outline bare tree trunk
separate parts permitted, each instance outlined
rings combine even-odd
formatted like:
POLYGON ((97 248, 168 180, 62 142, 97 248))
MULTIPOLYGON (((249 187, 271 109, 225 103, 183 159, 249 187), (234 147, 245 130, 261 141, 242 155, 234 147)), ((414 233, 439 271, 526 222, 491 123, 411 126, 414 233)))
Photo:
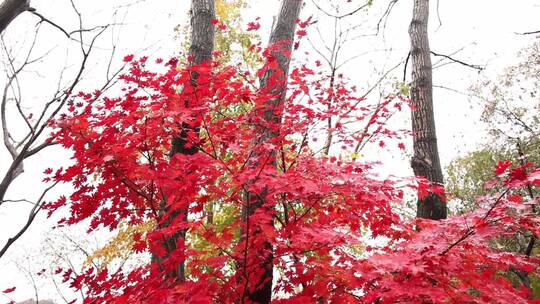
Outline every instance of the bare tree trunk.
MULTIPOLYGON (((214 48, 215 30, 212 21, 215 17, 215 0, 192 0, 191 13, 191 37, 189 55, 190 65, 194 66, 202 64, 212 59, 212 55, 214 48)), ((191 155, 197 154, 198 146, 190 142, 189 137, 190 133, 198 134, 200 130, 200 126, 194 126, 188 123, 182 122, 182 129, 178 137, 174 138, 172 142, 171 152, 171 156, 176 154, 191 155)), ((164 246, 168 255, 172 254, 178 247, 177 242, 185 240, 187 230, 182 230, 164 241, 164 246)), ((182 216, 184 221, 187 221, 188 209, 183 209, 172 212, 171 216, 160 225, 161 229, 171 224, 176 217, 182 216)), ((171 278, 175 278, 180 282, 185 282, 185 262, 182 261, 175 272, 166 274, 171 278)), ((191 85, 197 86, 197 79, 199 75, 193 71, 191 85)), ((161 208, 162 215, 166 214, 168 208, 163 200, 161 208)), ((154 255, 153 260, 159 263, 161 261, 154 255)), ((186 100, 186 107, 190 106, 186 100)))
POLYGON ((192 65, 199 65, 212 59, 212 54, 214 50, 215 28, 212 22, 215 18, 215 0, 192 0, 191 15, 192 13, 191 22, 191 39, 189 53, 192 65))
MULTIPOLYGON (((415 108, 412 112, 412 129, 414 133, 414 155, 411 161, 411 165, 416 176, 420 176, 435 184, 443 186, 443 176, 438 153, 433 104, 432 67, 428 35, 429 0, 414 0, 413 18, 409 30, 411 45, 412 73, 411 102, 415 108)), ((431 192, 426 198, 418 200, 417 217, 437 220, 447 218, 446 206, 438 195, 431 192)))
POLYGON ((0 4, 0 33, 3 33, 9 24, 20 14, 25 11, 30 9, 29 0, 3 0, 0 4))
MULTIPOLYGON (((270 36, 269 45, 272 55, 278 63, 277 67, 268 69, 260 79, 261 91, 273 94, 275 98, 268 100, 261 109, 256 109, 256 115, 263 118, 264 124, 275 125, 281 122, 286 92, 286 85, 289 69, 297 20, 304 0, 283 0, 278 18, 270 36), (280 75, 280 79, 275 82, 269 80, 276 75, 280 75)), ((255 283, 255 289, 247 288, 242 295, 254 303, 270 303, 272 294, 273 268, 273 262, 272 245, 270 241, 264 241, 262 248, 250 248, 256 251, 248 254, 253 258, 248 265, 247 260, 240 264, 240 271, 244 271, 245 279, 255 283), (260 277, 250 278, 248 273, 264 273, 260 277)), ((242 217, 245 227, 242 231, 242 239, 247 242, 255 235, 260 236, 262 232, 255 227, 251 227, 249 219, 255 212, 271 213, 270 207, 265 207, 266 199, 266 191, 264 190, 260 193, 246 193, 245 205, 242 210, 242 217)), ((277 128, 270 128, 266 125, 260 125, 255 127, 257 138, 254 145, 271 140, 279 135, 277 128)), ((255 152, 252 157, 255 161, 255 165, 260 165, 259 161, 267 157, 255 152)), ((269 158, 272 166, 276 166, 276 151, 272 151, 269 158)), ((272 219, 267 225, 273 226, 272 219)))
MULTIPOLYGON (((211 20, 215 19, 215 0, 192 0, 191 15, 191 38, 189 52, 190 65, 199 65, 212 59, 212 54, 214 49, 215 30, 211 20)), ((184 123, 182 126, 182 133, 178 137, 174 139, 171 154, 173 155, 177 153, 189 155, 195 154, 199 148, 195 145, 187 145, 187 136, 190 131, 195 130, 198 134, 199 129, 190 127, 184 123)), ((199 75, 192 73, 192 86, 198 85, 196 81, 199 75)))

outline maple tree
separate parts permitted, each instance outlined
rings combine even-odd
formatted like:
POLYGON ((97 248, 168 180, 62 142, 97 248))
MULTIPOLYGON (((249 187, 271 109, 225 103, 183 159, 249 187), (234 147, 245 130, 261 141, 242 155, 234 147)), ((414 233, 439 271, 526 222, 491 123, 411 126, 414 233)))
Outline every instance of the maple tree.
MULTIPOLYGON (((166 253, 161 241, 182 229, 188 230, 187 239, 196 236, 207 244, 203 249, 191 247, 188 242, 166 258, 136 269, 121 269, 113 273, 91 267, 77 277, 69 271, 62 273, 74 288, 88 287, 88 302, 123 303, 233 302, 244 299, 247 290, 257 288, 258 266, 250 264, 253 252, 260 252, 263 242, 270 240, 274 266, 279 274, 273 285, 275 302, 293 303, 322 297, 331 302, 410 302, 471 301, 482 302, 518 300, 528 302, 527 290, 513 287, 501 273, 513 266, 528 272, 537 271, 538 259, 499 251, 489 246, 489 240, 526 229, 538 235, 538 220, 521 198, 506 191, 498 197, 485 198, 486 207, 473 213, 439 222, 424 220, 405 224, 391 207, 402 200, 403 191, 393 181, 377 179, 373 164, 321 156, 309 143, 330 114, 352 119, 368 117, 371 110, 365 100, 354 98, 354 91, 342 82, 334 95, 335 106, 329 109, 323 105, 329 93, 319 85, 317 72, 305 65, 292 70, 282 121, 264 123, 279 135, 253 146, 255 133, 251 130, 254 122, 262 123, 255 110, 231 114, 228 109, 247 104, 263 108, 271 96, 262 92, 235 67, 209 63, 198 66, 179 67, 175 58, 154 67, 145 56, 139 59, 128 56, 131 66, 130 72, 122 77, 124 81, 123 94, 117 97, 103 97, 99 92, 81 93, 71 103, 69 112, 55 122, 55 139, 74 152, 74 163, 65 169, 49 170, 49 181, 70 183, 76 189, 72 194, 48 205, 50 212, 67 206, 71 213, 61 223, 73 224, 90 219, 89 232, 100 227, 116 230, 123 221, 136 225, 150 221, 162 222, 170 217, 160 212, 160 204, 165 199, 169 212, 188 208, 191 218, 177 217, 165 228, 135 235, 132 247, 136 252, 148 251, 161 257, 166 253), (192 155, 177 154, 169 159, 170 141, 187 124, 201 125, 201 136, 189 135, 199 152, 192 155), (217 201, 236 215, 220 228, 206 223, 202 211, 210 201, 217 201), (245 223, 240 218, 244 192, 258 193, 266 190, 266 202, 245 223), (186 259, 187 280, 182 283, 172 281, 160 273, 174 268, 186 259), (248 234, 249 240, 239 238, 240 229, 260 230, 259 234, 248 234), (385 241, 374 244, 365 241, 366 234, 385 241), (200 75, 197 86, 192 86, 191 75, 194 70, 200 75), (272 166, 268 157, 278 154, 277 167, 272 166), (184 100, 190 100, 194 105, 186 108, 184 100), (245 269, 237 269, 240 260, 245 269), (250 159, 256 150, 257 160, 250 159)), ((510 164, 501 163, 496 173, 510 172, 500 180, 508 189, 540 184, 539 172, 520 167, 510 170, 510 164)), ((335 130, 345 149, 352 147, 357 139, 345 125, 335 130)), ((403 106, 401 99, 393 98, 388 108, 403 106)), ((391 137, 398 135, 382 127, 381 131, 391 137)))
POLYGON ((274 303, 312 303, 321 299, 331 303, 465 303, 527 303, 532 301, 529 289, 514 285, 504 274, 513 268, 529 273, 538 272, 539 259, 532 256, 502 251, 490 245, 492 239, 516 235, 525 230, 539 237, 539 220, 532 208, 537 201, 519 196, 518 188, 540 186, 540 170, 501 161, 494 170, 497 176, 491 183, 505 189, 502 193, 482 198, 482 207, 473 212, 439 221, 419 219, 407 223, 394 211, 393 205, 402 203, 406 187, 416 187, 420 196, 439 191, 438 187, 424 180, 388 180, 377 176, 377 164, 350 157, 325 155, 319 140, 325 137, 328 118, 339 121, 332 130, 334 144, 340 144, 343 151, 353 151, 358 142, 376 133, 380 147, 401 140, 404 134, 388 129, 386 117, 409 106, 402 96, 388 96, 384 103, 371 104, 357 93, 342 75, 337 75, 331 90, 324 84, 329 77, 318 70, 318 64, 301 64, 291 69, 285 93, 259 87, 254 79, 264 77, 268 88, 285 86, 283 75, 267 71, 278 71, 280 43, 265 51, 254 45, 250 51, 258 53, 262 67, 254 76, 240 66, 211 61, 190 65, 180 63, 178 59, 163 60, 129 55, 124 59, 131 67, 122 77, 121 92, 115 96, 97 91, 72 95, 67 112, 53 122, 55 141, 73 151, 73 162, 67 168, 48 168, 46 182, 67 183, 73 187, 73 193, 45 205, 50 214, 66 207, 70 212, 59 224, 70 225, 89 221, 88 233, 103 228, 112 230, 149 225, 155 229, 131 229, 130 250, 158 257, 147 264, 133 269, 88 266, 84 271, 76 274, 70 269, 58 269, 58 274, 75 289, 85 289, 87 303, 253 303, 249 295, 270 282, 274 303), (169 154, 177 134, 183 134, 184 147, 198 152, 169 154), (271 256, 273 282, 264 281, 265 268, 260 266, 271 256), (167 274, 176 271, 180 264, 185 265, 185 279, 179 281, 167 274), (165 248, 166 239, 177 238, 176 248, 165 248), (208 204, 215 208, 212 221, 208 221, 208 204), (256 200, 258 207, 246 214, 245 209, 256 200), (361 132, 351 122, 363 122, 361 132))

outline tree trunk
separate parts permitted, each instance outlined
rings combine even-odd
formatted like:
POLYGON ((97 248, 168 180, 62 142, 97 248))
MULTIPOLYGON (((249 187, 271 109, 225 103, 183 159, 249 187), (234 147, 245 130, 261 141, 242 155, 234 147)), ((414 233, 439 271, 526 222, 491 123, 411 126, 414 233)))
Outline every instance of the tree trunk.
POLYGON ((0 34, 4 32, 8 25, 20 14, 25 11, 29 9, 29 0, 4 0, 0 4, 0 34))
MULTIPOLYGON (((255 109, 256 116, 262 118, 263 124, 255 126, 256 138, 254 146, 260 143, 270 141, 278 136, 279 132, 277 128, 269 128, 268 125, 275 125, 281 122, 283 108, 286 92, 286 83, 288 75, 297 21, 304 0, 283 0, 277 21, 272 31, 269 42, 269 48, 272 56, 278 63, 275 68, 268 68, 260 79, 261 91, 276 96, 266 102, 261 109, 255 109), (275 75, 280 75, 279 81, 270 81, 275 75)), ((243 296, 248 298, 251 303, 271 303, 273 274, 273 263, 272 244, 267 239, 260 248, 249 248, 255 251, 249 252, 250 262, 245 261, 240 263, 240 271, 244 271, 245 278, 249 284, 254 284, 254 288, 246 288, 243 296), (248 273, 263 273, 259 278, 250 278, 248 273)), ((249 219, 255 212, 263 212, 267 214, 272 214, 272 208, 266 206, 266 191, 264 190, 260 193, 246 193, 245 205, 242 210, 242 219, 245 226, 242 230, 241 239, 247 242, 255 235, 259 236, 263 233, 256 227, 251 227, 249 219)), ((250 166, 259 166, 262 158, 268 158, 268 155, 260 155, 256 151, 252 156, 253 162, 250 166)), ((276 166, 276 152, 274 149, 269 157, 271 166, 276 166)), ((274 225, 271 219, 267 225, 274 225)))
MULTIPOLYGON (((433 104, 432 67, 428 37, 429 0, 414 0, 413 17, 409 29, 411 44, 412 73, 411 96, 411 101, 414 108, 412 112, 412 129, 414 133, 414 155, 411 161, 411 165, 416 176, 420 176, 437 185, 443 186, 443 176, 438 153, 433 104)), ((446 206, 438 195, 431 192, 427 197, 418 200, 417 211, 417 217, 437 220, 447 218, 446 206)))
POLYGON ((215 19, 215 0, 192 0, 191 16, 191 39, 189 53, 192 65, 199 65, 212 59, 212 54, 214 50, 215 27, 212 21, 215 19))
MULTIPOLYGON (((189 53, 189 57, 190 65, 194 66, 202 64, 211 60, 214 49, 214 42, 215 30, 212 22, 215 17, 215 0, 192 0, 191 13, 191 37, 189 53)), ((198 146, 191 143, 189 139, 189 134, 192 133, 198 134, 201 127, 181 122, 182 129, 179 135, 173 139, 170 155, 174 156, 175 154, 192 155, 196 154, 198 150, 198 146)), ((187 230, 182 230, 164 241, 164 246, 167 252, 167 257, 178 249, 177 243, 185 240, 187 230)), ((163 222, 159 227, 164 228, 171 224, 176 217, 182 216, 183 220, 187 221, 188 209, 174 210, 170 217, 163 222)), ((175 272, 167 273, 168 277, 174 278, 181 282, 185 282, 185 262, 182 261, 175 272)), ((199 75, 193 71, 191 85, 197 86, 197 79, 199 75)), ((167 214, 168 208, 163 200, 161 208, 162 215, 167 214)), ((153 260, 159 263, 159 259, 154 256, 153 260)), ((186 107, 190 106, 186 100, 186 107)))

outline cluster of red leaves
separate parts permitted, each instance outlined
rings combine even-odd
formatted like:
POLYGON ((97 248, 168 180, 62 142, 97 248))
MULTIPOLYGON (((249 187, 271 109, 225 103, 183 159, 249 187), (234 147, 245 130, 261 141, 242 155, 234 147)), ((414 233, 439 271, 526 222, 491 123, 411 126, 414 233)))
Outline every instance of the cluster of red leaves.
MULTIPOLYGON (((60 208, 69 208, 70 212, 60 223, 71 225, 89 219, 89 232, 103 226, 114 231, 122 221, 134 225, 155 219, 158 229, 136 238, 136 251, 152 253, 157 259, 140 268, 115 270, 89 268, 80 274, 62 273, 75 289, 85 288, 88 303, 235 303, 242 299, 248 289, 253 289, 263 271, 252 256, 270 241, 275 271, 273 289, 276 303, 314 303, 318 298, 332 303, 479 302, 527 302, 529 295, 527 291, 512 286, 503 273, 512 267, 530 272, 536 270, 538 260, 495 250, 487 242, 494 237, 509 236, 525 229, 538 235, 538 222, 522 202, 501 197, 492 199, 485 210, 439 222, 424 221, 405 223, 391 208, 402 201, 403 193, 392 181, 378 179, 372 164, 321 156, 312 140, 324 130, 328 116, 340 122, 334 129, 336 142, 346 150, 365 140, 377 137, 399 138, 399 134, 388 129, 385 124, 392 111, 401 109, 402 100, 392 97, 372 106, 339 80, 330 91, 318 72, 302 65, 291 72, 286 102, 278 109, 269 109, 267 101, 277 96, 259 89, 248 73, 215 64, 181 68, 175 59, 150 68, 146 58, 125 57, 131 65, 119 97, 105 97, 103 93, 79 94, 72 102, 69 112, 55 122, 55 140, 73 151, 73 165, 50 173, 49 179, 71 184, 74 192, 46 206, 51 213, 60 208), (219 229, 208 222, 205 210, 209 203, 229 207, 231 222, 219 229), (183 131, 199 152, 193 155, 169 155, 172 140, 183 131), (244 221, 240 215, 246 192, 265 195, 264 205, 244 221), (207 245, 203 249, 186 245, 179 233, 180 229, 204 239, 207 245), (187 280, 180 283, 165 276, 182 262, 186 260, 187 280), (177 249, 168 255, 163 239, 178 237, 177 249), (279 121, 262 119, 269 110, 283 114, 279 121), (260 141, 261 127, 276 136, 260 141), (248 237, 240 239, 237 232, 248 231, 248 237), (192 76, 199 75, 195 86, 192 76), (200 135, 192 130, 200 127, 200 135), (180 212, 187 216, 171 216, 180 212)), ((530 182, 527 174, 519 180, 530 182)), ((269 82, 280 81, 276 75, 269 82)), ((265 66, 256 76, 264 74, 265 66)))

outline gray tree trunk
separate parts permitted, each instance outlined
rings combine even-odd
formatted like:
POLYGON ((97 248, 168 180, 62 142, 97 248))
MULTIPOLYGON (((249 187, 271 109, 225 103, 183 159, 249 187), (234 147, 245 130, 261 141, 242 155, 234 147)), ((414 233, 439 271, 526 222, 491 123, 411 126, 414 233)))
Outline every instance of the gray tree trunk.
POLYGON ((8 25, 20 14, 30 8, 29 4, 30 0, 3 0, 0 4, 0 34, 4 32, 8 25))
POLYGON ((212 20, 215 19, 215 0, 192 0, 191 15, 192 13, 191 22, 191 37, 189 53, 192 65, 197 65, 203 63, 212 59, 212 54, 214 50, 215 31, 215 27, 212 23, 212 20))
MULTIPOLYGON (((282 110, 286 92, 286 83, 291 59, 290 55, 293 49, 296 25, 304 0, 283 0, 276 24, 272 30, 269 42, 272 56, 276 59, 278 64, 276 68, 267 70, 260 80, 261 91, 270 93, 276 96, 265 104, 263 109, 256 110, 256 115, 263 118, 266 123, 279 124, 282 118, 282 110), (281 74, 279 81, 270 83, 270 77, 281 74), (275 49, 276 45, 280 47, 275 49)), ((254 248, 255 252, 247 253, 256 259, 257 263, 246 265, 240 263, 239 271, 244 271, 247 280, 248 273, 259 272, 251 267, 260 267, 263 274, 260 278, 249 278, 251 282, 256 282, 256 290, 244 290, 244 296, 254 303, 270 303, 272 294, 273 268, 272 244, 267 240, 261 248, 254 248)), ((250 237, 262 233, 249 225, 249 219, 256 211, 269 213, 273 210, 263 210, 266 200, 266 190, 261 193, 246 193, 246 199, 242 211, 242 219, 246 226, 242 231, 242 239, 247 241, 250 237)), ((278 131, 260 125, 255 127, 257 138, 254 143, 256 145, 269 140, 278 136, 278 131)), ((276 152, 273 151, 271 157, 271 165, 276 166, 276 152)), ((256 161, 265 157, 255 152, 252 156, 256 161)), ((271 221, 268 225, 274 225, 271 221)))
MULTIPOLYGON (((438 152, 433 105, 432 67, 428 35, 429 0, 414 0, 414 5, 412 21, 409 28, 411 47, 412 70, 411 99, 412 104, 415 108, 412 112, 412 129, 414 133, 414 155, 411 161, 411 165, 416 176, 424 177, 431 182, 443 186, 443 176, 438 152)), ((447 218, 446 206, 438 195, 431 192, 426 198, 418 200, 417 211, 417 217, 437 220, 447 218)))
MULTIPOLYGON (((190 65, 195 66, 211 60, 214 49, 215 30, 212 21, 215 17, 215 0, 192 0, 191 11, 191 36, 189 53, 190 65)), ((193 155, 197 153, 198 149, 197 145, 192 144, 188 138, 188 134, 193 133, 198 134, 200 130, 200 126, 195 126, 182 122, 182 129, 178 137, 174 138, 172 142, 171 152, 171 156, 176 154, 193 155)), ((177 242, 185 240, 187 230, 181 230, 170 238, 166 239, 163 244, 169 256, 172 253, 178 248, 177 242)), ((183 220, 187 220, 187 216, 188 210, 175 210, 170 217, 159 226, 162 228, 167 227, 177 216, 182 216, 183 220)), ((167 274, 169 277, 174 278, 181 282, 185 281, 185 263, 181 262, 176 271, 167 274)), ((197 78, 200 76, 196 73, 192 73, 192 81, 191 85, 197 86, 197 78)), ((161 211, 162 215, 167 213, 167 206, 162 201, 161 211)), ((154 255, 153 260, 159 263, 161 261, 154 255)), ((191 106, 186 102, 185 107, 191 106)))

